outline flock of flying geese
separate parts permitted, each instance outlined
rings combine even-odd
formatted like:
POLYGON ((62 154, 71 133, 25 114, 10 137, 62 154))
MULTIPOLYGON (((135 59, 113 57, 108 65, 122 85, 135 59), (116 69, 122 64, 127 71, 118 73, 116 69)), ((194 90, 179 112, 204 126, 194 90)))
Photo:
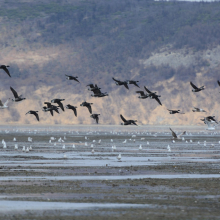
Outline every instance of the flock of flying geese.
MULTIPOLYGON (((45 102, 43 103, 47 105, 42 107, 42 111, 46 112, 50 112, 50 113, 53 117, 53 111, 54 111, 59 114, 59 108, 63 111, 65 111, 64 108, 62 101, 66 100, 65 99, 61 99, 55 98, 57 99, 52 99, 51 102, 45 102), (53 104, 57 104, 58 105, 53 105, 53 104)), ((159 103, 157 104, 163 105, 158 97, 162 97, 155 92, 151 92, 145 85, 144 88, 146 92, 146 93, 143 91, 137 91, 135 92, 139 94, 138 98, 143 99, 145 99, 149 97, 150 99, 154 99, 159 103)), ((103 97, 108 96, 107 92, 103 93, 99 87, 95 84, 90 84, 86 86, 89 87, 88 90, 93 92, 92 97, 103 97)), ((129 89, 128 85, 131 84, 135 85, 136 87, 140 88, 138 84, 136 84, 140 81, 129 80, 123 81, 118 80, 113 77, 112 79, 115 81, 116 85, 120 86, 123 85, 127 89, 129 89)), ((91 105, 94 103, 89 103, 85 101, 80 104, 80 106, 88 108, 89 113, 91 114, 90 117, 96 120, 97 125, 99 121, 99 115, 101 114, 92 114, 92 109, 91 105)), ((202 119, 201 119, 203 122, 209 126, 214 123, 219 123, 215 120, 215 116, 209 116, 202 119)), ((27 98, 23 98, 21 94, 20 97, 17 92, 11 87, 10 88, 15 98, 11 101, 18 102, 25 100, 27 98)), ((124 115, 120 115, 121 118, 123 122, 122 125, 136 125, 137 120, 130 120, 132 119, 127 120, 122 116, 124 115)), ((192 92, 199 92, 205 89, 204 86, 199 87, 195 86, 191 81, 190 84, 193 87, 192 92)), ((69 104, 67 106, 66 104, 66 109, 71 109, 74 113, 74 114, 77 118, 77 107, 69 104)), ((8 69, 9 66, 4 65, 0 65, 0 69, 4 70, 8 75, 10 77, 11 77, 10 73, 8 69)), ((38 111, 31 110, 26 113, 27 114, 33 114, 39 122, 39 118, 38 111)), ((80 83, 77 76, 72 76, 66 75, 66 79, 71 80, 73 80, 79 83, 80 83)), ((168 110, 170 114, 186 114, 184 113, 183 113, 179 110, 174 110, 166 109, 168 110)), ((7 105, 9 100, 8 100, 3 104, 0 99, 0 109, 3 109, 8 107, 7 105)), ((194 106, 193 112, 206 112, 206 111, 200 108, 195 108, 194 106)), ((219 86, 220 86, 220 81, 217 81, 219 86)))
MULTIPOLYGON (((151 99, 155 99, 161 106, 162 104, 159 98, 161 96, 156 94, 156 92, 151 92, 145 85, 144 88, 146 90, 146 94, 144 91, 137 91, 135 92, 141 95, 137 97, 141 99, 145 99, 149 97, 151 99)), ((123 81, 117 80, 113 78, 114 82, 115 80, 116 85, 124 85, 126 89, 129 89, 128 84, 133 84, 138 87, 140 88, 137 83, 140 81, 135 81, 131 80, 123 81)), ((204 118, 200 120, 205 121, 203 122, 209 126, 207 127, 211 127, 213 123, 219 124, 218 123, 215 119, 215 116, 209 116, 204 118)), ((191 81, 190 84, 193 87, 192 92, 199 92, 205 89, 204 86, 198 87, 194 84, 191 81)), ((128 125, 131 124, 138 125, 134 122, 137 122, 137 120, 127 120, 121 115, 120 115, 122 120, 124 121, 124 125, 128 125)), ((170 114, 178 114, 176 113, 182 114, 186 114, 184 113, 183 113, 179 110, 174 110, 166 109, 168 110, 170 114)), ((206 111, 200 108, 198 108, 194 107, 193 112, 206 112, 206 111)), ((177 135, 170 129, 174 138, 177 138, 177 135)), ((220 87, 220 81, 217 81, 217 82, 220 87)))

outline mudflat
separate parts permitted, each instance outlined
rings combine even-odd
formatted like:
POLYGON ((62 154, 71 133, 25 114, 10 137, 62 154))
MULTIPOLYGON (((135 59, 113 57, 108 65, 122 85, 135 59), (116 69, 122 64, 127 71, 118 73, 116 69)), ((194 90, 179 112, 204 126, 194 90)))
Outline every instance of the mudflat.
POLYGON ((21 127, 16 128, 6 127, 0 127, 0 139, 6 143, 6 148, 0 147, 0 219, 100 219, 220 219, 220 142, 220 136, 219 131, 207 131, 201 127, 173 127, 178 134, 187 129, 187 133, 183 139, 173 141, 168 127, 148 127, 142 126, 136 127, 110 126, 36 127, 21 127), (28 137, 32 137, 32 142, 28 141, 28 137), (14 149, 17 143, 18 149, 14 149), (121 153, 121 159, 117 158, 121 153))

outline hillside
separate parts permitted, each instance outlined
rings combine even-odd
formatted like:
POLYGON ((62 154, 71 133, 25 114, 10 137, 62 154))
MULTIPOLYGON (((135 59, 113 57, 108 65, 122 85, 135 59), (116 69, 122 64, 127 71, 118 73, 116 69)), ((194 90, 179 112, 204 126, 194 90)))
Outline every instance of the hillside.
POLYGON ((94 122, 89 116, 88 110, 78 105, 85 100, 93 103, 93 113, 101 113, 100 124, 120 124, 119 113, 123 114, 127 118, 137 119, 140 124, 189 124, 193 125, 202 124, 199 119, 205 115, 218 115, 219 104, 218 99, 220 89, 216 82, 219 78, 220 42, 220 3, 161 2, 134 0, 110 1, 106 0, 82 1, 55 1, 49 0, 41 2, 29 0, 8 0, 0 3, 0 63, 10 65, 11 79, 1 70, 1 76, 0 99, 4 102, 8 97, 12 98, 11 86, 28 99, 20 103, 9 103, 9 110, 2 110, 1 124, 38 124, 32 115, 24 116, 28 110, 40 110, 41 124, 93 124, 94 122), (139 80, 141 89, 145 86, 161 95, 161 99, 163 106, 159 106, 153 99, 140 100, 135 92, 140 89, 131 85, 129 90, 116 86, 111 77, 123 80, 133 79, 139 80), (49 101, 54 98, 66 98, 64 104, 72 104, 78 106, 78 117, 73 116, 72 112, 68 110, 52 117, 48 114, 41 111, 44 101, 49 101), (92 98, 86 87, 90 83, 96 83, 101 87, 103 92, 108 92, 110 97, 98 98, 92 98), (190 80, 197 85, 204 85, 207 89, 197 94, 191 93, 190 80), (184 110, 185 115, 169 115, 167 108, 184 110), (79 76, 80 84, 66 80, 65 74, 79 76), (205 108, 209 113, 192 113, 192 106, 205 108))

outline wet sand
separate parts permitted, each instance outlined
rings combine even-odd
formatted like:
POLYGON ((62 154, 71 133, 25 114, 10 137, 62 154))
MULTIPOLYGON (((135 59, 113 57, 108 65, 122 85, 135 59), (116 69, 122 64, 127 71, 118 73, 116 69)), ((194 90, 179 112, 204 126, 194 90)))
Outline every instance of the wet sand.
POLYGON ((51 127, 20 127, 14 128, 7 126, 0 126, 0 140, 4 139, 7 145, 7 149, 0 148, 0 219, 74 219, 132 219, 220 219, 220 135, 219 131, 206 131, 204 127, 180 127, 172 128, 179 133, 186 129, 188 131, 184 141, 178 139, 174 144, 167 126, 160 127, 136 126, 127 127, 117 126, 71 126, 61 127, 57 126, 51 127), (33 150, 27 153, 22 151, 23 146, 30 147, 31 144, 33 150), (28 136, 33 138, 32 143, 28 142, 28 136), (49 143, 51 136, 57 139, 49 143), (18 150, 14 149, 14 144, 18 144, 18 150), (116 145, 116 149, 112 151, 112 145, 116 145), (121 152, 121 160, 116 159, 121 152), (58 142, 58 138, 62 138, 63 142, 58 142), (143 150, 138 150, 141 143, 143 150), (13 142, 14 136, 18 141, 13 142), (171 151, 166 148, 169 144, 171 151), (101 138, 101 144, 97 143, 101 138))

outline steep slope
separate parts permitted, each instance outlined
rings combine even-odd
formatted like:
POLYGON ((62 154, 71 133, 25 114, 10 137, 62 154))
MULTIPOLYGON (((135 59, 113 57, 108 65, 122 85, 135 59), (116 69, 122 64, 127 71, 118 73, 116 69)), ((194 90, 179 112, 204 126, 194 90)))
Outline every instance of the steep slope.
POLYGON ((137 119, 140 124, 201 124, 200 118, 206 115, 218 115, 219 106, 218 102, 219 88, 216 82, 218 78, 220 52, 219 3, 154 2, 150 1, 100 1, 48 1, 37 3, 33 1, 13 1, 1 3, 0 18, 1 35, 0 40, 0 59, 2 64, 10 64, 11 79, 4 72, 0 71, 1 76, 0 99, 4 101, 7 97, 12 97, 10 85, 28 99, 20 103, 10 103, 10 110, 2 110, 1 123, 19 124, 34 123, 39 124, 31 115, 25 116, 26 112, 30 110, 41 110, 44 102, 56 98, 62 98, 66 99, 64 103, 78 106, 78 118, 74 116, 72 111, 68 110, 52 117, 48 113, 40 112, 41 124, 91 124, 95 122, 89 117, 88 110, 79 106, 82 101, 93 102, 93 113, 101 113, 100 124, 120 124, 119 114, 123 114, 127 118, 137 119), (161 95, 162 107, 154 100, 140 100, 135 92, 140 89, 130 84, 130 90, 115 85, 112 79, 114 77, 123 80, 133 79, 139 80, 141 89, 145 86, 161 95), (100 98, 92 98, 86 87, 90 83, 96 83, 101 87, 103 92, 108 92, 110 97, 100 98), (206 90, 196 94, 192 93, 189 81, 193 81, 197 85, 206 85, 206 90), (185 115, 169 115, 167 108, 184 110, 185 115), (72 82, 65 79, 65 74, 78 76, 81 83, 72 82), (192 113, 192 106, 205 108, 209 113, 192 113))

